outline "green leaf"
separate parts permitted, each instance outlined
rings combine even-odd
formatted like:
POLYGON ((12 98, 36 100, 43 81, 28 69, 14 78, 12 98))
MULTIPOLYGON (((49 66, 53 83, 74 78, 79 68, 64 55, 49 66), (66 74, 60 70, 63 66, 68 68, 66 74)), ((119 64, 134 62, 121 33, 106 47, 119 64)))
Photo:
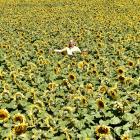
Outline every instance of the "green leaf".
POLYGON ((114 116, 112 119, 111 117, 110 124, 119 124, 121 121, 119 118, 114 116))
POLYGON ((112 117, 113 115, 114 114, 110 112, 112 111, 109 111, 105 113, 105 116, 108 117, 112 117))
POLYGON ((140 138, 140 136, 136 137, 133 137, 134 140, 139 140, 140 138))
POLYGON ((114 129, 115 133, 119 136, 121 135, 122 127, 115 127, 114 129))
POLYGON ((47 84, 45 83, 43 83, 39 85, 38 88, 44 91, 46 90, 47 84))
POLYGON ((110 121, 111 120, 107 120, 105 121, 101 120, 100 119, 99 124, 104 125, 108 125, 110 121))
POLYGON ((129 129, 131 126, 132 125, 128 122, 127 124, 123 125, 123 130, 129 130, 129 129))
POLYGON ((123 116, 123 120, 127 121, 131 121, 131 122, 135 120, 135 118, 133 114, 129 113, 125 113, 123 116))

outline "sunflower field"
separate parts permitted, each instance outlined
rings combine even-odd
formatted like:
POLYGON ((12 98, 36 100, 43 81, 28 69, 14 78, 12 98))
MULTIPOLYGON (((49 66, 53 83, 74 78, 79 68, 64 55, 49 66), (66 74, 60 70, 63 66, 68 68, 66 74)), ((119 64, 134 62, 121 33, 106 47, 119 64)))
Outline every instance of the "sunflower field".
POLYGON ((140 0, 0 0, 0 140, 140 140, 140 0), (60 54, 54 52, 54 49, 61 49, 67 46, 70 38, 72 38, 77 42, 77 46, 81 49, 82 53, 78 53, 70 56, 64 53, 60 54))

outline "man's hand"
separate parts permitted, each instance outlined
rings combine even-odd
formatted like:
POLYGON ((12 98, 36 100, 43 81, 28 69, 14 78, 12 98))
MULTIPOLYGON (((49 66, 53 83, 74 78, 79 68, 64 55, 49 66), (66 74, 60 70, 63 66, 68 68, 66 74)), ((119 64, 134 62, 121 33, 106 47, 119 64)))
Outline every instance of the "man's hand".
POLYGON ((56 49, 53 51, 57 52, 61 52, 61 50, 56 49))

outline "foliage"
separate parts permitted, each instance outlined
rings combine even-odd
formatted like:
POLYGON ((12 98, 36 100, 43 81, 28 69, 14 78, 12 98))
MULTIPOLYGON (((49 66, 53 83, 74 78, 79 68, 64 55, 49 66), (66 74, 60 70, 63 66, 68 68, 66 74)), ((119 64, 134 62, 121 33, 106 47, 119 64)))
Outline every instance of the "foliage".
POLYGON ((0 139, 42 139, 60 140, 67 139, 67 140, 74 139, 104 139, 109 140, 113 139, 128 140, 132 139, 137 140, 140 136, 139 132, 140 128, 140 77, 139 79, 140 60, 139 56, 140 52, 140 23, 139 19, 140 13, 140 0, 133 1, 119 0, 115 1, 111 0, 106 1, 100 0, 97 1, 93 0, 33 0, 2 0, 0 3, 0 30, 1 34, 0 43, 0 139), (53 50, 57 48, 62 48, 66 46, 70 38, 74 38, 83 53, 70 57, 64 54, 57 55, 53 50))

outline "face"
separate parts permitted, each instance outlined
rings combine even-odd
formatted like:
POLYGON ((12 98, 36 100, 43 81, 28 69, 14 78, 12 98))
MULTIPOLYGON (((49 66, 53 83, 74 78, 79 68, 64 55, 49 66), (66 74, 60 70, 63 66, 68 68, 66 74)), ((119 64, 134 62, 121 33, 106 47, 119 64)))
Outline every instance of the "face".
POLYGON ((75 43, 73 40, 70 40, 69 44, 69 48, 70 48, 74 47, 75 43))

